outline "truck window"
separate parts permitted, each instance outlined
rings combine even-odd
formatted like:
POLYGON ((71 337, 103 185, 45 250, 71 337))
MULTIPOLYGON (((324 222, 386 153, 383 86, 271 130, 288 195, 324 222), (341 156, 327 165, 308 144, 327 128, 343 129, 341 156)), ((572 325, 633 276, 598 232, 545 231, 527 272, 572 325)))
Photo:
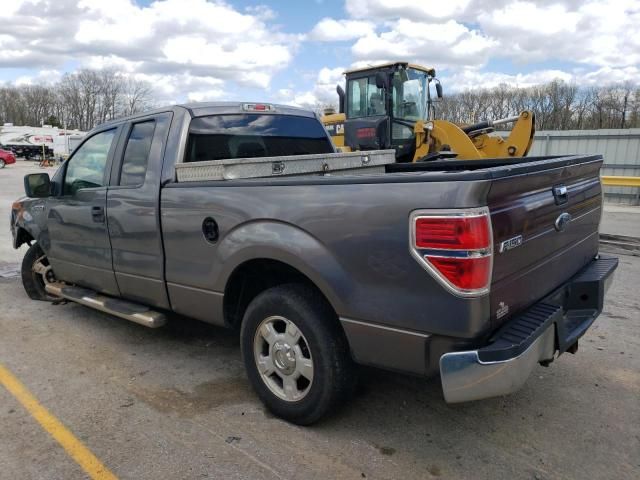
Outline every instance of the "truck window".
POLYGON ((188 145, 185 162, 192 162, 225 159, 284 156, 310 154, 333 153, 333 148, 321 123, 315 118, 287 115, 259 114, 232 114, 228 115, 216 115, 194 118, 190 124, 188 145))
POLYGON ((116 131, 116 128, 98 133, 90 138, 77 149, 69 161, 66 170, 63 191, 63 195, 74 195, 78 189, 100 187, 105 185, 105 170, 107 159, 116 131))
POLYGON ((123 158, 119 185, 128 186, 138 186, 144 183, 147 168, 148 158, 152 142, 155 129, 155 121, 152 120, 134 124, 128 139, 123 158))

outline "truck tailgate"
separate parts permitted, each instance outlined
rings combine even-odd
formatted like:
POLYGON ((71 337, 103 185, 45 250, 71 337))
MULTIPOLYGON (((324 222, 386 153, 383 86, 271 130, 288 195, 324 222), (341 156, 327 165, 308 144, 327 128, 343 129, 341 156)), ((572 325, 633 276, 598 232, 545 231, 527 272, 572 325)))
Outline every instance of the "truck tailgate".
POLYGON ((598 252, 598 230, 601 214, 602 195, 599 175, 602 159, 585 158, 584 162, 570 165, 518 174, 494 179, 488 195, 488 202, 493 230, 494 259, 491 292, 491 325, 496 328, 512 315, 532 304, 566 281, 591 260, 598 252))

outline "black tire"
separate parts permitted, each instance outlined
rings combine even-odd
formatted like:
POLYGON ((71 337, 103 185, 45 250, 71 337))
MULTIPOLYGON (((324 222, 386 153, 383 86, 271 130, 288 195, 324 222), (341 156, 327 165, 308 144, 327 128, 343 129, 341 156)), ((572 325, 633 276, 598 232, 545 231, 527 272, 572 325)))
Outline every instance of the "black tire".
MULTIPOLYGON (((28 297, 34 300, 47 301, 52 301, 57 300, 57 297, 53 296, 46 292, 44 280, 41 275, 33 271, 33 266, 38 259, 44 256, 44 253, 37 243, 35 243, 29 247, 23 259, 21 269, 21 276, 23 285, 28 297)), ((45 258, 44 262, 48 263, 45 258)))
POLYGON ((241 346, 243 358, 248 377, 254 389, 262 401, 273 414, 295 424, 308 425, 317 421, 337 407, 351 395, 355 389, 354 365, 350 353, 348 343, 334 311, 322 296, 312 288, 301 284, 286 284, 268 289, 257 296, 249 305, 244 316, 241 328, 241 346), (308 353, 313 363, 313 378, 308 387, 307 393, 297 401, 285 400, 277 396, 267 384, 258 369, 254 344, 258 329, 263 322, 275 316, 286 318, 297 327, 308 347, 308 353))

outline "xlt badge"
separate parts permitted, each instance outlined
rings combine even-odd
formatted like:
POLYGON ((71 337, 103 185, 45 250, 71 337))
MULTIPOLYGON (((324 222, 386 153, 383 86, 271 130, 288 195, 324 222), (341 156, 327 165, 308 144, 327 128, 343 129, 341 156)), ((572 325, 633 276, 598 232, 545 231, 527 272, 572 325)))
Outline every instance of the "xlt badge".
POLYGON ((500 244, 499 249, 499 253, 503 253, 504 252, 515 248, 519 246, 523 243, 523 239, 522 235, 519 235, 514 237, 507 240, 502 241, 500 244))

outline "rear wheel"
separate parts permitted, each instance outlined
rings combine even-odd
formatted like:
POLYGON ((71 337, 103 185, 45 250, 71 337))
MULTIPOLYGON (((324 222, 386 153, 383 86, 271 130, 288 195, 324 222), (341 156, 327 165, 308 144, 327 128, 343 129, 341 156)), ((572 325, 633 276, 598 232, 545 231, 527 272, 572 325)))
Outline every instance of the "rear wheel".
POLYGON ((46 256, 37 243, 30 246, 23 259, 21 270, 22 283, 27 294, 33 300, 51 301, 59 299, 45 291, 45 284, 55 282, 55 277, 46 256))
POLYGON ((347 342, 335 314, 324 298, 313 289, 301 284, 288 284, 271 288, 258 295, 250 304, 244 316, 241 331, 242 354, 249 379, 254 389, 268 409, 276 415, 294 423, 307 425, 315 422, 338 406, 354 389, 355 376, 347 342))
POLYGON ((4 168, 6 164, 4 159, 0 159, 0 169, 4 168))

